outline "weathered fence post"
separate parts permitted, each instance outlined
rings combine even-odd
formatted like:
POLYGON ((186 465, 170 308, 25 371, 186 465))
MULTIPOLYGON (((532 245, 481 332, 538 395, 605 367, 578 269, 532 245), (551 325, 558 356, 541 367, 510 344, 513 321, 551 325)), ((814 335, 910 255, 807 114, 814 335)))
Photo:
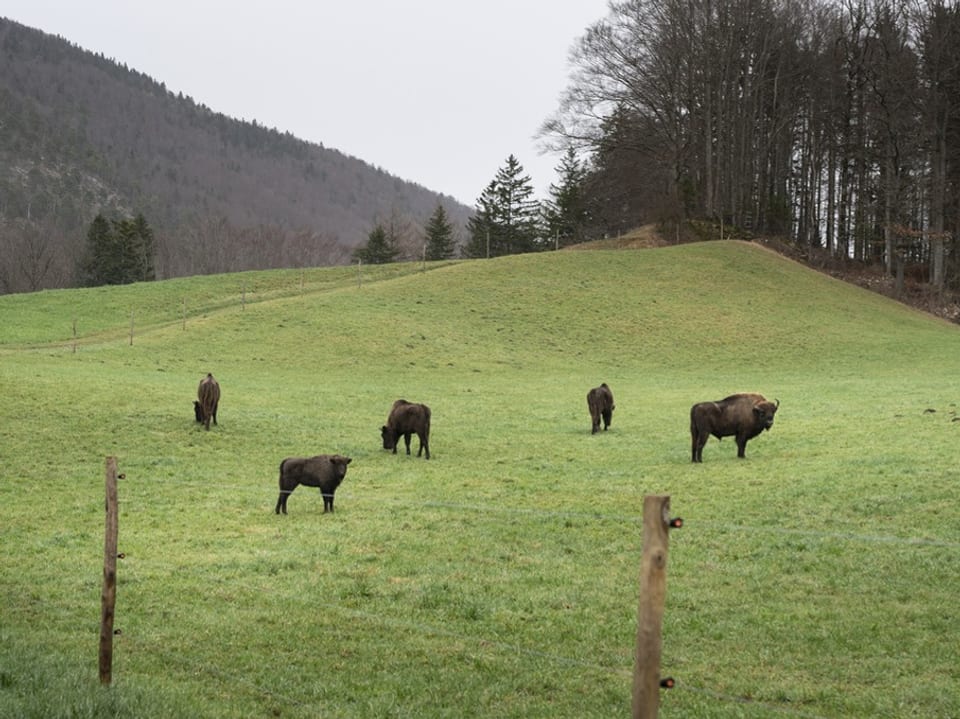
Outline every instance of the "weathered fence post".
POLYGON ((99 654, 99 675, 101 684, 110 684, 112 679, 113 629, 116 594, 116 571, 118 528, 117 462, 115 457, 106 457, 106 516, 103 584, 101 600, 102 604, 99 654))
POLYGON ((670 500, 669 496, 647 495, 644 500, 643 527, 643 542, 636 650, 636 660, 634 672, 632 714, 633 719, 655 719, 658 713, 660 694, 660 666, 662 642, 661 634, 666 592, 666 571, 668 552, 668 536, 670 500))
POLYGON ((134 312, 135 311, 131 310, 130 316, 130 320, 129 343, 132 347, 134 343, 134 312))

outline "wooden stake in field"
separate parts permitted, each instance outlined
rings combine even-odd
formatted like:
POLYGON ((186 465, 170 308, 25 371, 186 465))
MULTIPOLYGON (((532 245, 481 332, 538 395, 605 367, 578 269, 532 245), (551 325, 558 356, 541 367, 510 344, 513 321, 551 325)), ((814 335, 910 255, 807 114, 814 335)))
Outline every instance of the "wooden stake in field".
POLYGON ((101 684, 110 684, 112 680, 113 629, 116 594, 116 571, 118 528, 117 462, 115 457, 106 457, 106 517, 103 584, 101 602, 102 607, 99 654, 99 675, 101 684))
POLYGON ((670 497, 649 495, 645 497, 643 519, 643 541, 635 668, 634 672, 632 714, 633 719, 655 719, 658 713, 660 694, 660 667, 662 643, 662 628, 666 591, 666 572, 668 552, 668 537, 670 497))

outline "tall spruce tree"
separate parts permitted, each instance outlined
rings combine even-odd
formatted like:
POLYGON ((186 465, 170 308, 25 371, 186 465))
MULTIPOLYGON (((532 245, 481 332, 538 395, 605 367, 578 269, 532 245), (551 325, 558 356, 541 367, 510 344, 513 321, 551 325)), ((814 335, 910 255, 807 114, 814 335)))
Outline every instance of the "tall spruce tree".
POLYGON ((111 283, 109 279, 116 274, 115 265, 115 251, 113 245, 113 237, 110 222, 101 214, 97 214, 92 221, 87 233, 85 253, 81 262, 80 273, 81 284, 85 286, 97 286, 111 283))
POLYGON ((589 217, 584 192, 584 184, 587 173, 578 159, 574 150, 570 147, 556 169, 559 179, 559 184, 551 184, 549 188, 549 198, 544 204, 545 229, 549 240, 561 247, 583 242, 589 217))
POLYGON ((450 258, 454 255, 455 245, 453 227, 443 206, 438 203, 436 208, 426 224, 425 230, 426 248, 425 255, 427 260, 441 260, 450 258))
POLYGON ((366 245, 354 251, 353 255, 355 259, 367 264, 385 264, 395 261, 399 251, 389 238, 383 224, 377 223, 368 236, 368 241, 366 245))
POLYGON ((154 262, 155 256, 155 248, 154 233, 141 212, 131 221, 133 234, 136 239, 136 261, 134 265, 135 277, 134 281, 151 281, 156 279, 154 262))
POLYGON ((497 256, 535 251, 544 247, 540 222, 540 205, 533 197, 532 179, 524 171, 516 157, 512 153, 478 200, 476 212, 468 222, 469 240, 464 252, 467 257, 497 256))

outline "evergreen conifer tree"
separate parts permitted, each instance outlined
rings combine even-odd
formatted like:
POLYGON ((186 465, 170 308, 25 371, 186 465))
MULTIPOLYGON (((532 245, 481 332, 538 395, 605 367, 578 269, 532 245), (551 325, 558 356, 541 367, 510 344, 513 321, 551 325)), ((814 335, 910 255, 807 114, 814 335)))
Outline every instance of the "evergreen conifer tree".
POLYGON ((448 259, 453 256, 455 247, 453 228, 449 221, 447 214, 442 205, 438 203, 435 210, 429 219, 425 227, 426 245, 426 260, 439 260, 448 259))
POLYGON ((575 152, 572 148, 567 151, 556 170, 559 177, 559 185, 551 184, 549 188, 550 197, 544 204, 544 215, 548 240, 561 247, 582 242, 585 238, 585 231, 589 216, 584 195, 584 184, 587 172, 577 158, 575 152))
POLYGON ((155 256, 155 243, 153 231, 141 212, 132 220, 133 230, 136 241, 137 257, 136 276, 133 281, 152 281, 156 279, 156 275, 154 262, 155 256))
POLYGON ((535 251, 544 247, 540 222, 540 205, 533 197, 532 182, 514 155, 510 155, 505 164, 484 191, 478 201, 477 211, 467 225, 471 236, 464 253, 470 257, 496 256, 535 251))
POLYGON ((395 260, 399 251, 390 241, 382 224, 378 223, 368 235, 368 241, 366 245, 354 251, 354 258, 366 264, 386 264, 395 260))
POLYGON ((87 233, 85 254, 82 261, 80 271, 81 283, 86 286, 97 286, 111 283, 109 278, 115 275, 115 251, 113 245, 113 236, 110 224, 102 214, 97 214, 91 223, 87 233))
POLYGON ((133 219, 121 219, 109 221, 99 213, 92 222, 87 235, 87 245, 80 269, 82 284, 89 286, 113 284, 124 284, 155 279, 153 233, 142 213, 133 219))

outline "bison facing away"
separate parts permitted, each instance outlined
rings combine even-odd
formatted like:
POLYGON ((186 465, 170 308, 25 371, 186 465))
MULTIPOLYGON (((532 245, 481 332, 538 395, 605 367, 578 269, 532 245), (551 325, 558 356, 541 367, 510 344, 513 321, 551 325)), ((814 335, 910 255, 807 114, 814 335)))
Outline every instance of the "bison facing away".
POLYGON ((209 430, 211 418, 214 425, 218 424, 216 418, 218 405, 220 397, 220 389, 219 384, 209 372, 204 379, 200 382, 198 389, 198 400, 194 402, 195 415, 196 421, 204 424, 206 430, 209 430))
POLYGON ((737 456, 744 459, 746 442, 772 426, 775 414, 779 406, 779 399, 775 404, 766 400, 762 395, 754 393, 745 393, 732 395, 716 402, 703 402, 692 405, 690 416, 690 428, 692 440, 692 462, 702 462, 702 451, 710 435, 720 438, 727 436, 735 436, 738 450, 737 456))
POLYGON ((597 433, 600 429, 601 418, 602 418, 604 431, 606 431, 612 420, 612 413, 615 408, 612 392, 606 383, 602 383, 599 387, 594 388, 589 391, 587 395, 587 403, 592 422, 592 434, 597 433))
POLYGON ((431 410, 427 405, 409 402, 403 399, 395 401, 388 416, 387 423, 381 429, 383 448, 397 454, 397 445, 401 436, 404 438, 407 455, 410 455, 411 434, 416 433, 419 439, 420 445, 417 456, 425 452, 426 459, 430 459, 429 442, 429 437, 431 417, 431 410))
POLYGON ((351 458, 335 454, 333 455, 319 455, 307 458, 289 457, 283 460, 280 465, 279 486, 280 491, 275 512, 287 514, 287 501, 289 496, 298 485, 313 487, 319 487, 324 503, 324 513, 334 511, 334 492, 344 479, 351 458))

